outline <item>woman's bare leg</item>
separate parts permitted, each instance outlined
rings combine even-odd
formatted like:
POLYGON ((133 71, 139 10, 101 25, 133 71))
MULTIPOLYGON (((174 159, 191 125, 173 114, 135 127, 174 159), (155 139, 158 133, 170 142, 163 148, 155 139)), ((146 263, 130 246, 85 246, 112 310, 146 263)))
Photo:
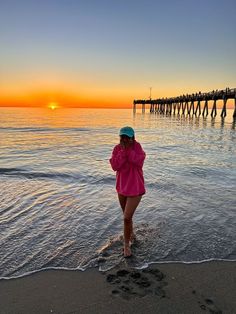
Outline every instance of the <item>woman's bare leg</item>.
POLYGON ((133 230, 133 220, 131 223, 131 233, 130 238, 130 242, 132 245, 135 238, 135 236, 133 230))
POLYGON ((123 212, 124 213, 125 208, 127 200, 127 197, 123 195, 119 194, 118 195, 119 202, 123 212))
POLYGON ((122 209, 124 215, 124 213, 127 200, 127 196, 122 195, 118 193, 118 197, 120 205, 122 209))
POLYGON ((135 211, 138 205, 141 200, 142 196, 137 196, 133 197, 127 197, 127 199, 124 212, 124 256, 131 256, 131 252, 130 245, 131 236, 133 233, 133 225, 132 218, 135 211))

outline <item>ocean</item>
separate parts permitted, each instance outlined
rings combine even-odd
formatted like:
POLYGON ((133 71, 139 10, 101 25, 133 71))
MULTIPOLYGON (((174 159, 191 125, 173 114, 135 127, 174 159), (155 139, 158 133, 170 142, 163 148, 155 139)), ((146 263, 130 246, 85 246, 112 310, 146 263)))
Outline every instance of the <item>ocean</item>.
POLYGON ((48 268, 85 270, 91 267, 98 267, 100 271, 107 270, 122 262, 132 267, 141 268, 157 262, 180 262, 189 263, 213 260, 236 260, 236 136, 232 110, 228 110, 228 116, 222 121, 219 115, 213 120, 209 117, 167 116, 138 112, 134 113, 131 109, 61 109, 54 110, 39 108, 0 108, 0 278, 13 278, 48 268), (147 155, 144 166, 144 175, 147 191, 134 215, 134 223, 136 239, 132 249, 133 257, 125 260, 122 253, 122 240, 123 220, 115 189, 115 174, 108 163, 113 147, 119 140, 118 132, 121 126, 131 125, 136 130, 136 140, 140 142, 147 155))

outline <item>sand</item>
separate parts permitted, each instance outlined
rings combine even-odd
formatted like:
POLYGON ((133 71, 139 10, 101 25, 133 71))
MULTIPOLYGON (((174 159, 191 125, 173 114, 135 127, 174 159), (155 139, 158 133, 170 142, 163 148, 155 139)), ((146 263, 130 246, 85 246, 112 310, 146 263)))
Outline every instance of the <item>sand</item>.
POLYGON ((107 272, 100 272, 96 269, 89 269, 84 272, 78 271, 71 271, 51 270, 39 272, 22 278, 7 280, 0 280, 0 312, 5 314, 12 313, 82 313, 152 313, 185 314, 209 313, 216 314, 225 313, 232 314, 236 313, 236 262, 218 262, 214 261, 197 264, 183 264, 179 263, 169 264, 154 264, 144 270, 131 269, 124 264, 107 272))

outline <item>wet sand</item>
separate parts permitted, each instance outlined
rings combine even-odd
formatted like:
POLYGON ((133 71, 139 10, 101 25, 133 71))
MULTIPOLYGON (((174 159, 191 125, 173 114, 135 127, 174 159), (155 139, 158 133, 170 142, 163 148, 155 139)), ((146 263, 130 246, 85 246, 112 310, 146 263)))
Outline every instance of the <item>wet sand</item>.
POLYGON ((89 269, 84 272, 78 271, 71 271, 51 270, 39 272, 22 278, 7 280, 0 280, 0 312, 5 314, 12 313, 92 313, 150 313, 187 314, 208 313, 215 314, 226 313, 231 314, 236 313, 236 262, 206 262, 201 264, 155 264, 144 270, 131 269, 124 264, 107 272, 100 272, 96 269, 89 269))

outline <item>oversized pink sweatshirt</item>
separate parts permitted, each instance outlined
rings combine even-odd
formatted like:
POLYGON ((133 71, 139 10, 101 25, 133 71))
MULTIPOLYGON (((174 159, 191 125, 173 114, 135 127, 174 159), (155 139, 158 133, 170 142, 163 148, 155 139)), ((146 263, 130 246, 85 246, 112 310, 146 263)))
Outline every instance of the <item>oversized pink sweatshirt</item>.
POLYGON ((146 155, 141 146, 137 141, 134 141, 133 147, 126 149, 119 144, 115 146, 112 153, 112 157, 110 159, 110 163, 113 170, 116 171, 116 189, 119 194, 126 196, 135 196, 144 194, 145 192, 144 180, 142 167, 143 167, 144 160, 146 155))

